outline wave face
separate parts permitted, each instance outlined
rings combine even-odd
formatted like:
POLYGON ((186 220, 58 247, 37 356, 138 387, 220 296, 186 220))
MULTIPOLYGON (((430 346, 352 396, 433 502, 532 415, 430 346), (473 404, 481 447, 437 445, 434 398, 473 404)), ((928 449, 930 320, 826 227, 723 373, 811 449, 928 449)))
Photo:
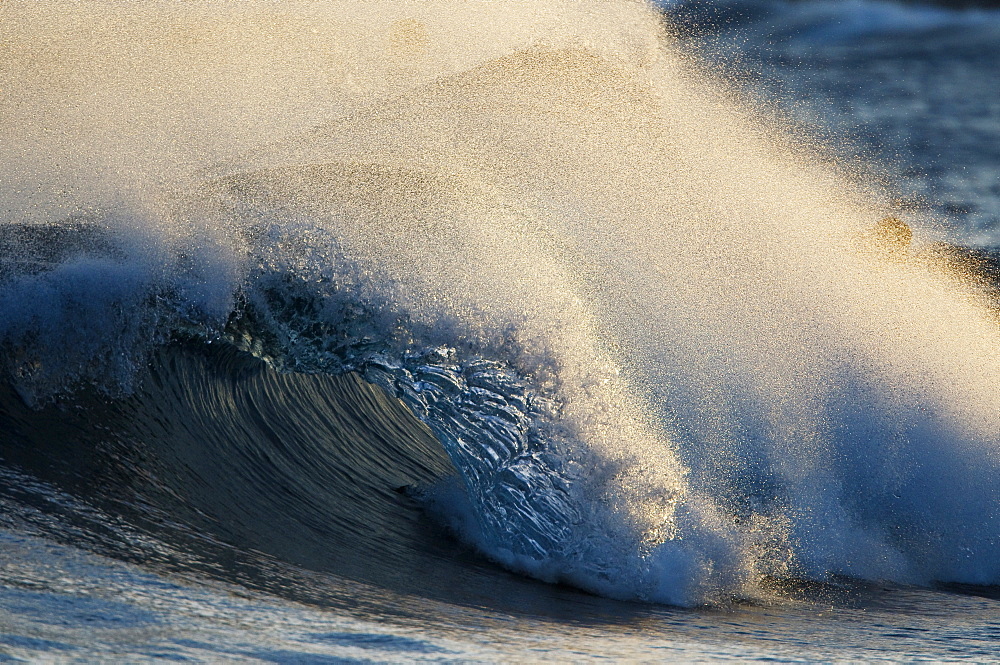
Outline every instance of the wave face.
MULTIPOLYGON (((541 3, 529 11, 512 3, 336 6, 147 4, 126 19, 109 6, 16 4, 9 49, 23 66, 3 73, 15 157, 1 167, 10 187, 0 242, 0 342, 7 381, 25 403, 41 409, 88 385, 120 405, 141 404, 107 426, 175 461, 161 496, 201 497, 183 514, 227 516, 211 532, 308 567, 325 537, 391 568, 435 545, 414 545, 414 500, 484 555, 513 570, 615 597, 694 605, 762 594, 776 576, 999 584, 1000 343, 990 290, 934 247, 898 241, 874 225, 891 211, 891 194, 867 189, 815 147, 778 129, 678 52, 653 9, 634 3, 541 3), (345 392, 376 423, 346 470, 318 475, 338 408, 326 396, 345 392), (259 386, 240 362, 198 363, 192 350, 211 343, 258 357, 272 368, 259 386), (287 513, 304 529, 249 538, 244 501, 266 516, 287 513), (350 372, 398 399, 433 436, 445 459, 414 420, 374 415, 394 405, 350 372), (209 495, 199 475, 217 464, 231 473, 208 481, 209 495), (136 65, 128 75, 105 66, 126 56, 136 65), (162 355, 179 343, 189 350, 172 360, 162 355), (377 514, 388 525, 367 533, 377 514), (412 485, 405 500, 391 489, 412 485)), ((12 450, 52 445, 36 418, 12 414, 12 450)))

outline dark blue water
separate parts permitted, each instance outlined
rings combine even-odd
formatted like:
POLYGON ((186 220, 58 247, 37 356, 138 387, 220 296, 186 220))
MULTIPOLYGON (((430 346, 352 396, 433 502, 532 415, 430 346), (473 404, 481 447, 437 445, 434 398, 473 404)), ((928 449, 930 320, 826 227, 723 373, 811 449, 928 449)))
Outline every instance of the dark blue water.
POLYGON ((772 103, 807 132, 838 148, 845 160, 863 159, 898 194, 900 209, 926 215, 931 223, 943 224, 951 235, 972 244, 997 245, 998 216, 998 131, 998 35, 997 9, 985 6, 953 7, 933 3, 847 2, 767 2, 682 3, 667 5, 669 14, 679 16, 680 33, 749 90, 772 103))

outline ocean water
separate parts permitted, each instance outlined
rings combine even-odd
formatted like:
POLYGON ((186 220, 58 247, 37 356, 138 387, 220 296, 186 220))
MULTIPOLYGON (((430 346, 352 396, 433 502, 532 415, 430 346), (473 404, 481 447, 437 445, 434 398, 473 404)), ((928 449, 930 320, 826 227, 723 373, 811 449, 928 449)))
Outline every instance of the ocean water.
POLYGON ((5 2, 0 12, 0 659, 13 661, 488 662, 619 660, 1000 660, 1000 334, 997 303, 1000 206, 1000 10, 859 1, 648 4, 637 2, 91 2, 5 2))

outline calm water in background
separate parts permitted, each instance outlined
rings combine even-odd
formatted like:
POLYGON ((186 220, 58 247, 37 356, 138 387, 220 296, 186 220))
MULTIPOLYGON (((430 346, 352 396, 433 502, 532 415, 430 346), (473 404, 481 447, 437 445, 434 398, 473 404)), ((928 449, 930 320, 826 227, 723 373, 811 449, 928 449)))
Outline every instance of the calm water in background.
POLYGON ((999 245, 1000 193, 996 164, 1000 163, 1000 101, 998 9, 969 7, 956 9, 933 4, 847 1, 841 2, 751 2, 679 4, 667 10, 686 26, 693 42, 751 91, 773 101, 785 114, 841 149, 847 159, 860 157, 873 162, 904 201, 904 207, 945 225, 952 238, 979 245, 999 245))

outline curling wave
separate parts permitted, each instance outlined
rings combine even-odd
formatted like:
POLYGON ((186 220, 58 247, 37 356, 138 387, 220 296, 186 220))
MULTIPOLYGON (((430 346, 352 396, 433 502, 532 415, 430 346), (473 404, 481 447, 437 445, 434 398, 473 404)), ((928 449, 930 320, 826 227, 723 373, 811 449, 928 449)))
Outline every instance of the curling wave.
MULTIPOLYGON (((578 35, 551 34, 548 43, 486 43, 460 71, 406 71, 404 55, 426 53, 441 27, 403 16, 388 28, 397 88, 299 133, 130 200, 88 205, 70 217, 3 225, 0 336, 5 374, 24 402, 39 408, 82 386, 94 386, 122 404, 138 404, 137 425, 118 415, 113 425, 138 441, 176 441, 156 430, 184 429, 184 491, 166 480, 163 496, 199 494, 198 475, 216 463, 232 469, 227 492, 205 494, 188 518, 256 490, 253 504, 272 517, 285 510, 306 528, 349 544, 337 551, 399 551, 394 530, 417 522, 389 518, 388 547, 365 535, 373 509, 344 510, 371 500, 389 515, 399 485, 481 553, 513 570, 614 596, 690 605, 764 593, 774 578, 841 575, 922 583, 938 580, 990 584, 1000 581, 997 516, 1000 346, 990 286, 926 243, 886 242, 870 229, 891 207, 810 149, 771 128, 677 53, 651 9, 628 3, 594 11, 617 14, 614 22, 588 19, 578 35), (376 385, 425 425, 448 458, 401 442, 421 429, 396 413, 369 432, 356 463, 322 478, 304 470, 331 453, 320 444, 334 412, 324 391, 347 391, 364 418, 394 404, 355 379, 331 379, 350 372, 376 385), (261 386, 245 394, 271 399, 267 412, 216 390, 249 379, 228 365, 221 385, 211 365, 154 356, 180 343, 187 349, 220 344, 263 359, 272 368, 261 386), (294 486, 294 502, 277 499, 289 486, 261 474, 261 455, 294 486), (329 487, 357 483, 361 493, 337 508, 329 487)), ((268 548, 283 560, 308 564, 322 540, 309 535, 283 542, 268 530, 268 548)), ((255 547, 246 511, 232 506, 214 531, 255 547)), ((7 411, 23 448, 46 428, 11 405, 7 411)))

